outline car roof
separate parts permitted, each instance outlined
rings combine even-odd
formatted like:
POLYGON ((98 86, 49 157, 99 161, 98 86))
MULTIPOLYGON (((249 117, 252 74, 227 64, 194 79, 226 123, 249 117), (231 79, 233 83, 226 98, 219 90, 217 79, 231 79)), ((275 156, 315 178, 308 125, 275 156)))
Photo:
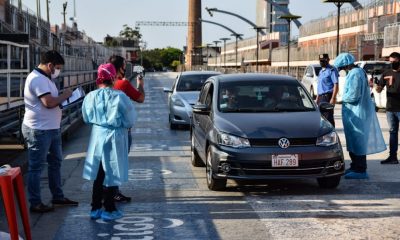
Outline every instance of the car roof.
POLYGON ((251 81, 262 81, 281 82, 289 83, 292 82, 297 82, 299 81, 295 78, 290 76, 284 75, 273 74, 259 73, 244 73, 240 74, 227 74, 215 76, 212 78, 222 83, 227 82, 251 81))
POLYGON ((378 61, 373 60, 369 60, 367 61, 358 61, 354 63, 356 64, 360 63, 367 64, 372 64, 379 63, 390 64, 390 63, 389 61, 385 61, 377 60, 378 61))
POLYGON ((209 75, 213 74, 218 75, 216 74, 221 74, 220 72, 214 71, 184 71, 186 72, 182 72, 181 75, 209 75))

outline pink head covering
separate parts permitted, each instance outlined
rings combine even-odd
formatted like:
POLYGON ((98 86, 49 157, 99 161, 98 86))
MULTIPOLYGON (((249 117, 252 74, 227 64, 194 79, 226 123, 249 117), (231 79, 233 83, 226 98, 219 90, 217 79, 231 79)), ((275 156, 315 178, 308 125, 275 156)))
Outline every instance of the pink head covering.
POLYGON ((101 64, 98 69, 97 77, 96 82, 97 85, 101 84, 106 80, 112 80, 115 78, 116 74, 116 70, 113 64, 108 63, 106 64, 101 64))

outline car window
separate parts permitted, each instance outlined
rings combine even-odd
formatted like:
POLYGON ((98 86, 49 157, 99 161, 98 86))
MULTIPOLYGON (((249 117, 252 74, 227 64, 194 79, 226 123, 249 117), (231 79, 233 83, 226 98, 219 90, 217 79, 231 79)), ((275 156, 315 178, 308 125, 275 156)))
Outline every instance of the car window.
POLYGON ((322 68, 320 66, 316 66, 315 69, 316 76, 319 76, 319 74, 322 68))
POLYGON ((363 69, 369 74, 372 74, 375 70, 375 73, 380 74, 381 74, 385 71, 390 69, 391 67, 392 66, 388 63, 370 63, 372 64, 366 63, 363 69))
POLYGON ((207 83, 202 87, 199 97, 199 103, 201 104, 205 104, 208 91, 209 88, 211 83, 207 83))
POLYGON ((200 91, 205 81, 210 77, 215 75, 217 74, 195 74, 193 75, 181 75, 177 87, 177 91, 200 91))
POLYGON ((308 66, 310 67, 307 67, 306 74, 310 76, 313 76, 314 74, 312 70, 312 67, 308 66))
POLYGON ((218 94, 218 107, 220 112, 268 112, 291 111, 306 111, 315 110, 313 103, 301 85, 296 82, 291 83, 285 82, 284 83, 275 81, 245 81, 241 82, 221 83, 218 94))
POLYGON ((205 100, 205 104, 211 109, 213 97, 213 87, 212 83, 210 83, 208 89, 207 93, 206 94, 205 100))

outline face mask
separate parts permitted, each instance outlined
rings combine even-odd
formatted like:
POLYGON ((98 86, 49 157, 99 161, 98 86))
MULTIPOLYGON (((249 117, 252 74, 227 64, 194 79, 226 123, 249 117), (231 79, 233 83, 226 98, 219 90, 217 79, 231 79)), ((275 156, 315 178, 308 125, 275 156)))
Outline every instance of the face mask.
POLYGON ((400 62, 392 62, 391 65, 393 70, 398 70, 400 66, 400 62))
POLYGON ((325 61, 320 61, 320 63, 321 67, 325 68, 327 66, 327 62, 325 61))
POLYGON ((58 77, 61 71, 60 69, 56 69, 55 67, 54 73, 51 74, 51 79, 54 79, 58 77))

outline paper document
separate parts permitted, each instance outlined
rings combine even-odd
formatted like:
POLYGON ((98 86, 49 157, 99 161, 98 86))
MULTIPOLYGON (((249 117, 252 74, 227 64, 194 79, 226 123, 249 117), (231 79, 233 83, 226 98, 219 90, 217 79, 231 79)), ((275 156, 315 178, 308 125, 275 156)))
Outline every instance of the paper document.
POLYGON ((83 87, 79 87, 77 88, 73 91, 71 96, 66 100, 61 103, 62 107, 64 107, 84 97, 85 95, 85 93, 83 89, 81 88, 83 87))

